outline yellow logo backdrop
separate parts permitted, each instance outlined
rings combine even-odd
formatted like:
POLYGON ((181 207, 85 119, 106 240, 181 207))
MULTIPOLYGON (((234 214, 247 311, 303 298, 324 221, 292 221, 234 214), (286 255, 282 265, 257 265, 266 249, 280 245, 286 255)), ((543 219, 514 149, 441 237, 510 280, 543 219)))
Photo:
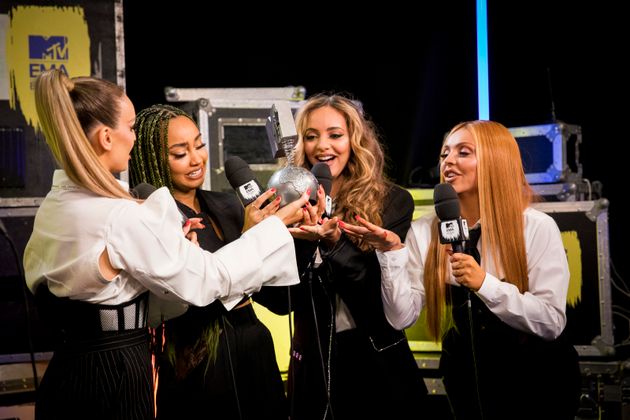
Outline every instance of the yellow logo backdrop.
POLYGON ((38 125, 33 92, 34 81, 40 73, 51 68, 59 69, 71 77, 91 75, 90 58, 90 42, 87 24, 82 7, 56 7, 16 6, 10 10, 10 25, 6 41, 7 63, 10 80, 10 104, 13 109, 20 110, 29 124, 38 129, 38 125))

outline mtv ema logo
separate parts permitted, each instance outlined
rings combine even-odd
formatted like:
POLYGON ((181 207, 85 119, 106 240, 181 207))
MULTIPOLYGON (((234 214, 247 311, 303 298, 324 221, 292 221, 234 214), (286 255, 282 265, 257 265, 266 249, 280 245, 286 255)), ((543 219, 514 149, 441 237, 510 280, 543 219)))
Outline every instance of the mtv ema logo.
POLYGON ((44 71, 55 68, 63 72, 67 75, 66 65, 69 59, 68 40, 67 36, 53 36, 29 35, 29 75, 31 79, 31 87, 33 87, 34 80, 44 71))

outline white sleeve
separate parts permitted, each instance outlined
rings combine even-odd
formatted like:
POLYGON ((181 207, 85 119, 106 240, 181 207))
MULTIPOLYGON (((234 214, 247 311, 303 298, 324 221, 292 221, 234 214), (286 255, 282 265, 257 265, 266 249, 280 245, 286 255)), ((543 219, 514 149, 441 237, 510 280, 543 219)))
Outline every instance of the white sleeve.
POLYGON ((548 340, 556 339, 562 332, 566 324, 566 299, 569 282, 568 264, 560 232, 554 220, 544 213, 529 209, 526 213, 525 237, 529 282, 529 290, 522 294, 513 284, 501 281, 491 274, 487 274, 481 287, 477 293, 491 311, 507 324, 521 331, 532 333, 548 340))
POLYGON ((385 316, 389 323, 396 329, 401 330, 412 325, 418 318, 423 306, 425 292, 423 283, 424 261, 427 246, 420 246, 426 242, 422 237, 427 228, 417 221, 412 223, 406 239, 405 248, 396 251, 376 252, 381 268, 382 279, 381 284, 381 291, 385 316))
POLYGON ((281 221, 275 216, 269 217, 243 234, 240 238, 226 245, 214 253, 207 252, 187 240, 183 234, 176 205, 166 188, 160 188, 141 205, 131 202, 113 214, 109 224, 106 241, 111 264, 115 268, 124 270, 148 289, 162 298, 200 306, 204 306, 219 298, 226 308, 231 310, 243 297, 259 290, 262 285, 290 285, 299 283, 293 239, 281 221))

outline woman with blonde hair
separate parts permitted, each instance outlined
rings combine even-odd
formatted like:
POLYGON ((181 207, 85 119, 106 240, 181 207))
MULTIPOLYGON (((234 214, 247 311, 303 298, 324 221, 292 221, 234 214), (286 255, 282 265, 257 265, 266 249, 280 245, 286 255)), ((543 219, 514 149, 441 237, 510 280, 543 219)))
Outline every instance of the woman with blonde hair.
POLYGON ((418 318, 421 308, 426 307, 429 334, 436 340, 443 340, 440 367, 455 419, 573 419, 577 411, 580 382, 577 353, 563 334, 566 323, 566 300, 569 278, 568 265, 559 229, 551 217, 530 207, 533 194, 526 180, 516 139, 503 125, 490 121, 471 121, 456 125, 447 136, 442 146, 440 165, 442 180, 452 186, 458 196, 462 216, 471 228, 464 253, 454 252, 449 245, 440 244, 438 236, 438 219, 434 213, 413 221, 404 246, 399 236, 365 220, 358 226, 345 226, 345 232, 372 243, 378 249, 383 279, 382 292, 388 321, 400 329, 410 325, 418 318))
POLYGON ((295 156, 295 163, 308 169, 323 161, 330 168, 332 179, 332 214, 290 229, 295 237, 301 283, 292 287, 290 309, 286 305, 288 300, 278 299, 275 307, 259 296, 258 300, 278 312, 294 311, 295 328, 288 384, 288 394, 292 419, 402 418, 409 413, 409 403, 419 404, 417 411, 422 412, 421 400, 426 390, 404 333, 388 324, 383 311, 379 265, 373 248, 369 243, 344 235, 340 228, 341 223, 360 217, 375 220, 403 237, 409 228, 413 211, 413 202, 409 193, 387 180, 384 174, 385 158, 374 126, 357 103, 341 95, 317 95, 308 99, 296 116, 298 139, 295 156))
POLYGON ((298 281, 293 241, 284 225, 303 219, 300 207, 309 199, 306 195, 253 227, 236 240, 215 253, 205 252, 185 237, 192 225, 188 223, 183 230, 177 207, 167 188, 159 188, 143 202, 132 198, 125 183, 117 180, 112 174, 126 170, 135 138, 135 111, 132 103, 121 88, 106 80, 84 77, 70 79, 59 70, 49 70, 38 76, 35 87, 36 107, 43 134, 57 162, 63 169, 55 171, 51 189, 38 210, 31 237, 24 252, 24 266, 27 285, 39 301, 40 316, 50 322, 58 337, 56 348, 37 393, 36 418, 149 419, 154 417, 151 369, 146 323, 148 292, 177 303, 203 306, 219 298, 228 309, 264 284, 290 285, 298 281), (248 255, 247 263, 243 263, 242 255, 248 255))

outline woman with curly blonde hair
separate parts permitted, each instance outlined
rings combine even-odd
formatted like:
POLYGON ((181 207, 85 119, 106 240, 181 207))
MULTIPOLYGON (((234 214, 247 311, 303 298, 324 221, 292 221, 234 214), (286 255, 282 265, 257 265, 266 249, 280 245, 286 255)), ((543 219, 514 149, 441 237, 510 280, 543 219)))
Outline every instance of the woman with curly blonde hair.
POLYGON ((377 221, 403 237, 410 226, 414 205, 409 193, 387 180, 384 174, 385 159, 375 128, 355 101, 340 95, 318 95, 310 98, 296 115, 298 141, 295 151, 295 164, 310 169, 321 161, 330 167, 332 178, 331 196, 333 203, 331 216, 290 229, 295 237, 301 283, 291 289, 291 307, 287 308, 285 301, 276 300, 277 306, 264 303, 277 312, 294 311, 295 330, 290 367, 288 393, 293 419, 403 418, 411 401, 418 401, 426 390, 404 333, 391 327, 385 318, 382 301, 379 264, 374 249, 368 243, 344 235, 340 228, 344 221, 366 218, 377 221))

